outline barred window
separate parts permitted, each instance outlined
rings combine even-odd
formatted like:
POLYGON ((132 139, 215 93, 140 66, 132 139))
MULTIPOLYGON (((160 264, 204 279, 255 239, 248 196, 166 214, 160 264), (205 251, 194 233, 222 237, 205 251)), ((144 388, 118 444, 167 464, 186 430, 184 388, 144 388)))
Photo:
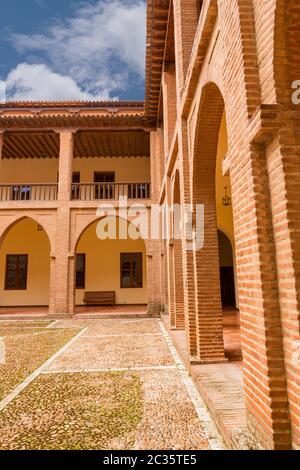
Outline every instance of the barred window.
POLYGON ((7 255, 6 266, 5 289, 8 290, 27 290, 27 282, 28 260, 28 255, 7 255))
POLYGON ((85 289, 85 276, 86 268, 85 270, 86 264, 86 255, 84 254, 77 254, 76 257, 76 289, 85 289))
POLYGON ((142 253, 121 253, 121 288, 143 288, 143 269, 142 260, 143 256, 142 253))

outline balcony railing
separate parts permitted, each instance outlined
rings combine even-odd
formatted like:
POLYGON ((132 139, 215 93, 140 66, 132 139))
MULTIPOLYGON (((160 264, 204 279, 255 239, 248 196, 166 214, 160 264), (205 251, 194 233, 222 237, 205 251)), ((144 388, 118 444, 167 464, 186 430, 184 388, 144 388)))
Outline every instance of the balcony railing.
POLYGON ((129 199, 146 199, 150 198, 150 183, 146 182, 147 183, 73 183, 71 189, 71 199, 74 200, 88 201, 101 200, 116 200, 122 197, 126 197, 129 199))
MULTIPOLYGON (((145 183, 73 183, 71 187, 71 200, 89 201, 102 200, 117 200, 121 197, 126 197, 131 200, 150 199, 150 183, 145 183)), ((17 201, 21 202, 32 201, 53 201, 57 200, 58 188, 58 184, 2 184, 0 187, 0 202, 10 202, 17 201)))
POLYGON ((0 185, 0 202, 19 201, 54 201, 57 199, 58 185, 56 184, 12 184, 8 185, 0 185))

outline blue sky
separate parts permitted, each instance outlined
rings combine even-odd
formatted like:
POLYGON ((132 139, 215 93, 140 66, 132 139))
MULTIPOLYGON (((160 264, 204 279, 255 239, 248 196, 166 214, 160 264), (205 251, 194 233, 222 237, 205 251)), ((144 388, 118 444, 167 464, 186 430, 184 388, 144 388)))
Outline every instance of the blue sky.
POLYGON ((3 0, 0 19, 0 79, 2 87, 6 89, 6 99, 13 100, 114 99, 144 99, 145 47, 145 0, 3 0))

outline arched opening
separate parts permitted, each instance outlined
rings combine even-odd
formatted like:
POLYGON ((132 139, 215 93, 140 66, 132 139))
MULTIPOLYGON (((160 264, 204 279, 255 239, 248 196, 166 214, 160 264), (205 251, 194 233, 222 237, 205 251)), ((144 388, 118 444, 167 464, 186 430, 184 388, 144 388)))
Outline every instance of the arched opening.
POLYGON ((217 216, 219 259, 221 300, 223 316, 223 332, 225 353, 225 357, 231 361, 238 361, 242 360, 239 314, 238 309, 238 297, 236 279, 235 247, 232 202, 231 184, 229 170, 224 171, 223 165, 226 158, 228 158, 228 139, 226 117, 224 110, 222 117, 218 134, 218 138, 216 162, 216 210, 217 216))
POLYGON ((21 308, 32 311, 31 306, 36 310, 39 308, 46 311, 49 304, 50 260, 50 244, 48 236, 43 227, 37 222, 30 218, 26 217, 18 221, 6 230, 0 241, 0 304, 1 312, 10 311, 16 307, 18 313, 21 308))
POLYGON ((234 317, 234 332, 238 326, 238 317, 235 306, 235 267, 233 218, 232 207, 230 177, 224 170, 224 163, 227 157, 228 149, 227 127, 224 101, 219 89, 214 83, 209 83, 203 88, 194 143, 193 168, 193 204, 202 206, 204 210, 204 245, 194 253, 194 257, 196 280, 196 297, 198 354, 202 360, 215 361, 224 360, 228 355, 226 350, 231 337, 225 320, 226 302, 230 303, 230 322, 234 317), (226 275, 228 284, 229 270, 231 277, 231 292, 227 299, 222 293, 222 282, 221 277, 226 275), (224 235, 219 235, 218 228, 222 230, 224 235))
POLYGON ((220 267, 221 300, 223 307, 235 307, 236 305, 235 287, 234 270, 234 265, 233 252, 231 243, 229 239, 222 231, 218 230, 219 255, 220 267))
POLYGON ((103 310, 103 307, 124 306, 135 306, 145 308, 147 301, 147 259, 145 242, 132 224, 122 218, 109 216, 95 221, 87 227, 80 236, 77 242, 75 252, 75 304, 79 312, 103 310), (103 240, 99 235, 99 221, 104 222, 104 218, 110 227, 114 227, 112 235, 103 240), (89 300, 89 296, 91 292, 100 293, 97 300, 89 300), (114 301, 111 297, 106 301, 102 293, 113 293, 114 301), (132 228, 139 238, 130 238, 130 232, 132 228), (89 302, 84 302, 87 297, 89 302))

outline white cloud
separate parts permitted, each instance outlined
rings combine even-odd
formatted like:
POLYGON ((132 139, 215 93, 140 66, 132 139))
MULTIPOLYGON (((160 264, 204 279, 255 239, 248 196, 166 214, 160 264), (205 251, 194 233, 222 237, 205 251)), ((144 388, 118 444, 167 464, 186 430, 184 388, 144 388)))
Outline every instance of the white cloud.
POLYGON ((48 67, 43 64, 28 64, 24 63, 18 65, 15 69, 10 72, 6 80, 6 99, 20 100, 24 101, 31 100, 82 100, 105 99, 109 99, 109 90, 102 89, 102 93, 93 95, 81 89, 71 77, 58 74, 51 71, 48 67))
POLYGON ((138 83, 144 79, 145 59, 145 24, 146 6, 143 0, 99 0, 94 4, 83 3, 76 11, 74 17, 53 21, 43 33, 28 35, 11 33, 10 40, 19 53, 35 58, 33 66, 27 63, 18 65, 9 75, 7 79, 7 87, 17 91, 12 99, 31 99, 32 93, 42 99, 43 93, 56 99, 60 97, 77 99, 110 97, 114 96, 116 89, 126 89, 129 84, 129 80, 134 74, 138 83), (43 81, 38 79, 39 74, 43 77, 43 81))

